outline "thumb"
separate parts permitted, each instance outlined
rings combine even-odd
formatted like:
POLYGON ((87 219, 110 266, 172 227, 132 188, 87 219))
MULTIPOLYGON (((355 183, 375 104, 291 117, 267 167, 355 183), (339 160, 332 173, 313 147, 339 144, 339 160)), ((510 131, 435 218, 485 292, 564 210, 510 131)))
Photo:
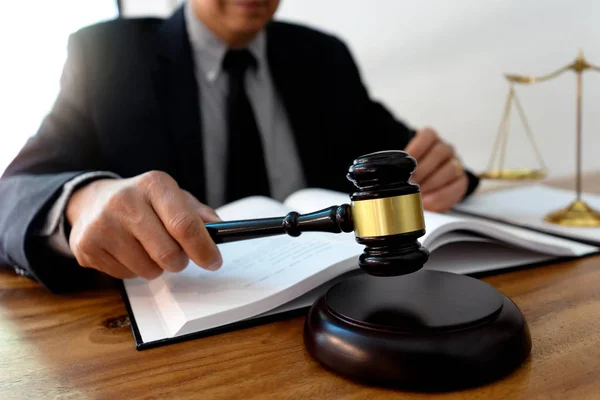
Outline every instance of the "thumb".
POLYGON ((194 209, 204 222, 222 222, 222 219, 218 215, 214 209, 204 204, 199 201, 190 193, 184 190, 183 191, 186 197, 189 205, 194 209))

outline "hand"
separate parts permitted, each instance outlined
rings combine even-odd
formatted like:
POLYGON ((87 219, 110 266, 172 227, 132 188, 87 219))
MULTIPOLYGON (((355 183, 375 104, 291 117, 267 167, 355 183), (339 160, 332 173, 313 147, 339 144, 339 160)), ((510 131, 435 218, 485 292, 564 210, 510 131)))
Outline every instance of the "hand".
POLYGON ((151 280, 161 275, 163 271, 178 272, 186 267, 190 258, 198 265, 210 270, 218 269, 223 262, 220 252, 204 226, 204 222, 220 221, 214 210, 201 203, 190 194, 179 187, 173 178, 162 172, 153 171, 128 179, 106 179, 94 181, 77 190, 71 197, 67 205, 66 216, 72 227, 69 242, 70 248, 81 266, 93 268, 119 279, 132 278, 138 276, 151 280))
POLYGON ((457 158, 452 146, 444 142, 433 129, 424 129, 419 131, 406 147, 406 151, 417 160, 418 166, 412 177, 411 181, 420 185, 423 203, 423 207, 427 210, 440 212, 447 211, 463 198, 468 188, 468 178, 462 164, 457 158))

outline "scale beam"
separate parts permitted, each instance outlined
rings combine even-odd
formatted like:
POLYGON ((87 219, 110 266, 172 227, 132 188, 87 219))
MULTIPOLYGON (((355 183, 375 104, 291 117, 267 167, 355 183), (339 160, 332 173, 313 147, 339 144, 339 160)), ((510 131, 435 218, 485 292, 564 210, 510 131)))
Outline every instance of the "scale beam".
POLYGON ((600 72, 600 67, 594 65, 588 62, 584 57, 582 52, 580 51, 575 61, 555 71, 545 75, 537 76, 529 76, 513 74, 505 74, 504 76, 509 82, 519 84, 529 84, 540 83, 557 77, 570 70, 580 73, 586 70, 594 70, 600 72))

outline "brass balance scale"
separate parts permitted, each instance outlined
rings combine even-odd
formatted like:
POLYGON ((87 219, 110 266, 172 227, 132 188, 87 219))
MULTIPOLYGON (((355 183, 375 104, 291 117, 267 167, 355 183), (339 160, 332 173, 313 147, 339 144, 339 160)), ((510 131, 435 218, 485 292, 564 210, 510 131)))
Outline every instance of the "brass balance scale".
POLYGON ((600 72, 600 68, 587 62, 581 50, 574 62, 549 74, 537 77, 509 74, 505 74, 509 87, 502 118, 493 147, 492 154, 487 170, 479 175, 481 179, 518 181, 533 180, 539 180, 546 177, 548 170, 537 145, 533 134, 515 90, 515 84, 521 84, 528 85, 548 81, 570 70, 576 72, 576 97, 577 101, 576 112, 576 198, 565 208, 552 212, 545 216, 545 221, 556 224, 575 227, 600 227, 600 212, 593 209, 582 200, 581 169, 582 76, 584 71, 591 70, 600 72), (521 120, 526 134, 532 146, 538 164, 538 168, 519 168, 513 169, 505 168, 504 164, 509 132, 510 113, 513 103, 521 120))

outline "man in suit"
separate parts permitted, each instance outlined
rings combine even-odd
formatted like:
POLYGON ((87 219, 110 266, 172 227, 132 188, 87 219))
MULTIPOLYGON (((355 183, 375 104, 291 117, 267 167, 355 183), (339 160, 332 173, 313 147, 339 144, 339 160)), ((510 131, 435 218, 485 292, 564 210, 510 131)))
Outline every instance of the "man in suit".
POLYGON ((118 20, 89 27, 71 35, 59 97, 35 136, 30 139, 0 180, 0 265, 9 265, 55 292, 79 288, 99 271, 117 278, 143 277, 151 280, 165 271, 179 272, 190 260, 207 269, 218 269, 223 261, 203 222, 219 220, 212 208, 245 196, 261 193, 279 199, 305 186, 352 192, 345 178, 346 167, 359 155, 387 149, 406 149, 420 163, 412 181, 421 185, 424 207, 443 212, 474 191, 478 180, 461 166, 452 148, 431 129, 415 131, 394 118, 382 105, 370 99, 348 48, 337 38, 305 27, 271 21, 279 0, 190 0, 169 19, 118 20))

